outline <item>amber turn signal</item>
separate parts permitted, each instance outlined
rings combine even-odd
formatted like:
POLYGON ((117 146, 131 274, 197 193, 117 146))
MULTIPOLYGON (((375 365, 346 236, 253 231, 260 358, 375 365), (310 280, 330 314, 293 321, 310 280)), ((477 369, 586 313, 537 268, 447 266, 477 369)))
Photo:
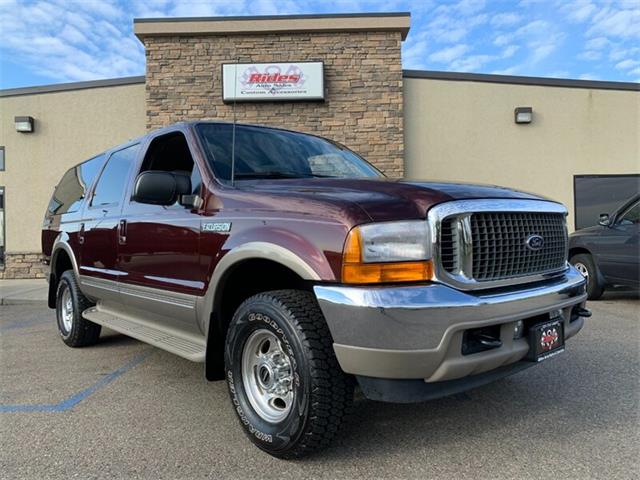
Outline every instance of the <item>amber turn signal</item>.
POLYGON ((362 262, 362 241, 359 229, 355 228, 349 234, 344 249, 343 255, 342 278, 343 283, 360 284, 427 281, 433 278, 433 265, 430 260, 394 262, 366 263, 362 262))

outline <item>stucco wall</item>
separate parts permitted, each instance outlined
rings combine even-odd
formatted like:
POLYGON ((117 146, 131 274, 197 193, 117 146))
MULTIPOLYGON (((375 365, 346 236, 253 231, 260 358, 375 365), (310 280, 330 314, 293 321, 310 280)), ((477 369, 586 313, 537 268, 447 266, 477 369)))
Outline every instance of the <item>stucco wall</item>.
POLYGON ((403 176, 403 126, 402 73, 400 51, 401 31, 365 32, 311 33, 185 36, 142 36, 146 51, 147 79, 147 127, 153 129, 183 120, 198 119, 219 119, 231 121, 233 117, 232 105, 222 103, 221 65, 238 59, 239 63, 324 61, 326 101, 322 102, 285 102, 237 103, 237 121, 277 126, 326 136, 344 144, 364 156, 390 176, 403 176))
POLYGON ((570 210, 569 226, 573 227, 573 174, 640 173, 640 92, 488 83, 404 78, 405 120, 405 175, 411 178, 475 182, 503 185, 541 194, 564 203, 570 210), (514 107, 533 106, 534 118, 532 124, 520 125, 514 124, 514 107))
MULTIPOLYGON (((5 171, 0 171, 0 186, 5 187, 5 228, 6 250, 8 254, 40 251, 41 222, 53 188, 67 169, 109 147, 143 134, 145 130, 144 84, 137 84, 51 93, 6 97, 0 97, 0 145, 5 145, 5 171), (15 132, 14 116, 28 116, 35 117, 35 133, 27 134, 15 132)), ((27 269, 26 265, 15 268, 27 269)), ((10 268, 11 257, 7 261, 10 268)))

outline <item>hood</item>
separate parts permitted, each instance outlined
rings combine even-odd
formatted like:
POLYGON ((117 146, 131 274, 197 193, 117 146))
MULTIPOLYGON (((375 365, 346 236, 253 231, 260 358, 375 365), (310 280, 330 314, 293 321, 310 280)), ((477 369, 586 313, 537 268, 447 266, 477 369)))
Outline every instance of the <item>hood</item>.
POLYGON ((405 180, 379 179, 327 179, 323 178, 311 179, 299 179, 246 181, 236 183, 238 189, 257 194, 279 197, 285 196, 295 198, 298 205, 300 200, 307 199, 314 202, 325 202, 333 206, 337 203, 346 203, 359 206, 372 221, 382 221, 404 219, 425 218, 427 211, 434 205, 452 200, 467 199, 524 199, 539 200, 545 198, 535 195, 499 186, 405 180))

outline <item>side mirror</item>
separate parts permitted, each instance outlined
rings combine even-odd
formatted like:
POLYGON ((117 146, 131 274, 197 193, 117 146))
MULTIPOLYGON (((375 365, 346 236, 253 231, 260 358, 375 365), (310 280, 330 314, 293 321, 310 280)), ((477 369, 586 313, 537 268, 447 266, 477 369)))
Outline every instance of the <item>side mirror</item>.
POLYGON ((178 195, 178 185, 175 177, 171 172, 157 171, 146 171, 138 175, 135 182, 132 199, 137 202, 141 203, 167 206, 175 203, 178 195))
POLYGON ((609 227, 610 225, 610 218, 608 213, 603 213, 599 215, 599 219, 598 224, 602 226, 609 227))

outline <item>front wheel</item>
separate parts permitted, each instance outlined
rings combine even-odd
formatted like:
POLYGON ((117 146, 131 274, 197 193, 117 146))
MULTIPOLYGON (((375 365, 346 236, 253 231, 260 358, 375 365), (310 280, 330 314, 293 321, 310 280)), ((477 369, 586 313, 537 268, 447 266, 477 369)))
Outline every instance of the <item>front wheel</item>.
POLYGON ((353 380, 341 370, 334 355, 331 335, 314 296, 308 292, 292 290, 282 290, 258 294, 246 300, 237 310, 230 325, 225 346, 225 363, 226 377, 233 406, 246 433, 254 444, 271 455, 282 458, 297 458, 327 446, 333 439, 351 410, 353 398, 353 380))
POLYGON ((587 282, 587 292, 589 300, 595 300, 601 297, 604 291, 604 287, 599 279, 599 273, 591 255, 587 254, 578 254, 571 257, 570 262, 585 278, 587 282))

